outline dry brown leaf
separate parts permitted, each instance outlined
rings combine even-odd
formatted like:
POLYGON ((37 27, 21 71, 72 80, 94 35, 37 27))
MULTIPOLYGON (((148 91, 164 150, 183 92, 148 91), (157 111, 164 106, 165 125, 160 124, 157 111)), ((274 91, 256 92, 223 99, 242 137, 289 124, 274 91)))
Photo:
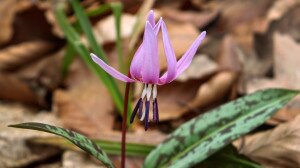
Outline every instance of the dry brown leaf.
POLYGON ((270 24, 275 21, 281 19, 282 16, 286 14, 289 10, 299 3, 300 3, 300 1, 296 0, 278 0, 274 2, 274 4, 270 8, 267 13, 266 16, 260 19, 259 18, 256 24, 255 22, 255 28, 256 32, 261 33, 267 33, 267 32, 269 29, 270 24))
POLYGON ((159 10, 162 12, 162 16, 167 19, 183 23, 187 23, 185 22, 191 23, 196 26, 196 27, 201 28, 207 25, 216 19, 219 13, 217 10, 210 12, 204 12, 186 11, 180 11, 177 9, 166 7, 159 10))
POLYGON ((16 7, 15 5, 17 1, 15 0, 3 0, 5 1, 0 1, 0 19, 1 17, 0 24, 1 29, 0 34, 0 45, 8 41, 11 37, 13 32, 12 25, 14 16, 16 11, 16 7))
POLYGON ((238 148, 242 147, 239 152, 247 156, 261 164, 265 167, 270 168, 291 168, 300 167, 300 117, 299 115, 291 121, 287 123, 279 125, 275 129, 247 136, 238 140, 233 143, 238 148))
POLYGON ((165 86, 161 86, 158 90, 158 99, 160 114, 160 119, 161 121, 179 118, 181 116, 189 110, 204 107, 212 103, 222 100, 229 91, 233 84, 236 80, 236 74, 231 72, 220 72, 216 74, 208 80, 204 82, 200 80, 190 80, 184 83, 178 82, 174 82, 169 84, 165 86))
MULTIPOLYGON (((113 42, 116 40, 115 23, 115 17, 112 15, 109 16, 99 21, 94 27, 93 31, 98 43, 102 44, 106 43, 113 42)), ((136 22, 136 16, 129 14, 122 14, 121 21, 121 38, 129 38, 134 28, 134 26, 136 22)))
POLYGON ((241 72, 242 68, 242 59, 240 53, 240 49, 238 46, 238 45, 233 37, 229 35, 228 35, 226 36, 225 36, 221 44, 219 53, 218 54, 217 61, 219 65, 222 70, 229 70, 237 73, 241 72))
POLYGON ((7 47, 2 50, 0 50, 0 70, 14 70, 19 67, 23 66, 44 56, 44 55, 54 51, 58 47, 53 43, 52 43, 45 41, 28 41, 30 42, 25 42, 7 47))
POLYGON ((220 24, 226 24, 221 26, 224 27, 228 30, 232 32, 236 31, 239 32, 238 28, 239 29, 243 29, 247 25, 249 29, 253 29, 252 25, 254 21, 259 18, 264 16, 268 10, 274 2, 275 1, 269 0, 262 1, 260 0, 227 0, 217 3, 215 3, 216 7, 215 8, 219 9, 221 13, 221 19, 220 24), (250 12, 244 12, 246 11, 252 11, 250 12))
POLYGON ((54 43, 58 43, 59 39, 54 35, 52 33, 52 26, 47 20, 44 9, 40 8, 30 1, 25 0, 21 0, 21 1, 14 5, 18 6, 18 10, 16 14, 15 14, 13 26, 13 35, 10 41, 9 40, 9 44, 16 44, 29 41, 36 41, 40 40, 45 41, 50 41, 54 43))
POLYGON ((300 28, 299 30, 300 24, 300 18, 298 17, 300 14, 300 4, 298 0, 298 3, 291 7, 285 15, 274 25, 275 27, 275 29, 284 34, 288 34, 294 39, 298 42, 299 42, 300 38, 300 28))
POLYGON ((68 90, 56 90, 54 94, 54 105, 57 110, 57 112, 63 123, 65 127, 75 130, 93 137, 98 137, 99 133, 102 132, 111 131, 113 127, 114 122, 113 107, 113 103, 109 94, 105 87, 98 78, 87 69, 83 63, 77 60, 77 61, 73 63, 69 74, 70 78, 66 81, 68 81, 67 85, 69 85, 68 90))
POLYGON ((105 166, 99 161, 94 160, 85 153, 78 152, 74 151, 67 151, 63 154, 62 159, 62 166, 61 168, 97 168, 105 168, 105 166))
POLYGON ((34 90, 39 90, 43 92, 51 92, 59 86, 62 82, 62 75, 61 71, 63 56, 64 58, 65 51, 62 49, 48 55, 46 55, 41 59, 37 61, 33 61, 27 64, 23 68, 16 71, 16 75, 22 77, 20 78, 26 79, 30 82, 32 86, 37 86, 34 90))
POLYGON ((3 89, 0 93, 0 98, 7 100, 17 101, 33 105, 36 105, 45 107, 49 107, 49 104, 47 104, 47 97, 49 92, 53 90, 59 85, 61 81, 60 70, 60 63, 63 55, 63 51, 58 51, 60 52, 55 53, 35 62, 28 64, 24 67, 14 72, 0 72, 0 87, 3 89))
POLYGON ((193 8, 194 7, 201 9, 205 6, 206 3, 207 5, 207 1, 205 0, 190 0, 190 4, 191 2, 193 4, 193 8))
POLYGON ((219 68, 219 66, 215 62, 210 59, 205 55, 196 55, 190 65, 176 80, 182 82, 184 82, 188 80, 195 79, 204 78, 202 77, 208 76, 216 72, 219 68))
MULTIPOLYGON (((260 89, 275 87, 280 87, 294 89, 300 89, 300 70, 299 66, 300 58, 298 54, 300 51, 300 45, 295 42, 290 36, 281 34, 275 33, 274 38, 274 72, 275 76, 274 79, 262 78, 254 79, 247 82, 247 92, 253 92, 260 89)), ((293 100, 289 105, 281 110, 274 116, 274 120, 283 121, 287 121, 293 119, 296 115, 300 113, 299 103, 300 105, 300 98, 293 100), (294 115, 283 115, 288 113, 292 114, 294 115)))
POLYGON ((49 133, 40 132, 36 131, 20 129, 6 127, 9 125, 26 122, 39 122, 46 123, 59 126, 60 125, 59 121, 53 114, 45 112, 40 112, 33 108, 16 103, 8 103, 0 102, 0 149, 0 167, 4 168, 11 167, 25 167, 35 162, 47 159, 59 154, 60 150, 56 148, 50 146, 44 145, 35 145, 26 143, 28 139, 39 136, 40 137, 48 137, 49 133))
POLYGON ((190 102, 189 107, 203 107, 206 105, 222 100, 229 92, 238 79, 238 75, 241 70, 241 65, 239 57, 239 51, 238 53, 239 48, 234 40, 231 36, 226 36, 224 38, 220 47, 221 47, 217 57, 217 62, 218 60, 219 67, 222 71, 213 76, 210 80, 201 85, 197 92, 197 96, 190 102))
POLYGON ((257 20, 265 16, 267 11, 274 2, 275 1, 269 0, 262 1, 258 0, 227 0, 223 1, 213 1, 212 4, 214 3, 214 8, 217 8, 220 12, 220 18, 216 24, 215 28, 219 33, 230 34, 234 39, 239 46, 241 53, 244 58, 246 63, 243 68, 244 74, 247 77, 252 75, 263 74, 265 73, 264 66, 265 68, 265 62, 263 62, 256 57, 258 57, 254 49, 255 45, 254 41, 256 36, 254 36, 255 28, 255 24, 257 20), (250 12, 244 12, 246 11, 252 11, 250 12))
POLYGON ((41 103, 42 104, 44 103, 39 101, 41 100, 39 98, 34 92, 32 88, 31 89, 27 82, 17 77, 13 74, 9 73, 0 73, 0 86, 2 91, 0 93, 0 98, 2 99, 9 100, 18 101, 30 104, 36 105, 41 103))
POLYGON ((207 82, 200 86, 200 88, 198 89, 196 97, 189 103, 189 107, 193 107, 194 108, 199 107, 203 107, 210 104, 214 102, 217 102, 223 99, 229 92, 232 87, 233 84, 236 80, 236 73, 234 73, 229 71, 225 71, 217 74, 211 79, 207 82))

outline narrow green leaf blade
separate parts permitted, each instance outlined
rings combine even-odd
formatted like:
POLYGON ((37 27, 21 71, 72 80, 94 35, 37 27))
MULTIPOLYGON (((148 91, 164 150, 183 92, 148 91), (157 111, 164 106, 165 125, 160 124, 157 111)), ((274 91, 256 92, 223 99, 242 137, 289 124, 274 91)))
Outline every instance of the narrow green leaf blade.
POLYGON ((196 167, 207 168, 262 168, 262 166, 258 164, 253 161, 249 160, 248 158, 243 155, 239 154, 235 147, 231 145, 229 145, 215 153, 205 160, 199 164, 196 165, 196 167))
MULTIPOLYGON (((30 138, 30 142, 42 144, 46 144, 51 145, 58 146, 65 149, 77 150, 76 145, 75 147, 72 143, 65 139, 60 137, 39 137, 31 139, 30 138)), ((129 156, 147 156, 150 152, 152 150, 155 148, 155 145, 145 144, 136 143, 132 143, 128 142, 130 143, 126 143, 126 155, 129 156)), ((102 148, 107 154, 111 154, 120 155, 121 153, 121 143, 116 141, 112 141, 99 139, 97 140, 91 140, 102 148)))
POLYGON ((123 105, 124 103, 122 95, 114 79, 110 76, 103 70, 96 65, 89 56, 89 52, 88 50, 83 44, 80 40, 80 36, 68 21, 66 14, 64 12, 64 4, 60 3, 56 6, 54 13, 56 18, 69 43, 73 45, 74 48, 79 54, 83 60, 87 65, 102 81, 105 85, 109 91, 121 115, 122 113, 123 105))
POLYGON ((122 9, 123 7, 121 3, 119 2, 114 2, 110 4, 111 7, 114 15, 115 21, 116 39, 116 43, 118 55, 118 59, 119 67, 121 71, 121 72, 125 73, 125 64, 123 60, 122 51, 121 31, 121 21, 122 9))
POLYGON ((102 60, 107 61, 107 59, 103 50, 97 42, 93 33, 91 24, 84 10, 81 6, 78 0, 70 0, 70 4, 71 4, 79 23, 88 40, 89 43, 94 51, 102 60))
POLYGON ((266 90, 262 90, 230 102, 203 115, 201 115, 187 122, 174 131, 167 139, 148 155, 144 163, 144 168, 161 167, 168 167, 179 168, 190 167, 204 160, 209 156, 239 137, 249 132, 258 126, 262 124, 279 109, 283 107, 286 103, 299 93, 298 91, 283 89, 268 89, 266 90))
POLYGON ((109 3, 104 3, 106 4, 103 4, 94 9, 87 11, 86 15, 87 14, 89 17, 92 17, 100 15, 106 12, 111 8, 109 3))
POLYGON ((104 151, 96 144, 92 141, 86 137, 76 132, 46 124, 31 122, 27 122, 29 123, 24 123, 13 125, 8 126, 18 128, 36 130, 46 132, 58 135, 63 137, 67 139, 80 148, 93 156, 97 159, 101 161, 104 165, 110 168, 111 168, 115 167, 104 151))
POLYGON ((75 53, 76 53, 74 48, 72 44, 68 43, 66 47, 66 49, 62 63, 61 70, 61 74, 62 72, 63 77, 65 77, 69 69, 69 68, 73 61, 75 57, 75 53))

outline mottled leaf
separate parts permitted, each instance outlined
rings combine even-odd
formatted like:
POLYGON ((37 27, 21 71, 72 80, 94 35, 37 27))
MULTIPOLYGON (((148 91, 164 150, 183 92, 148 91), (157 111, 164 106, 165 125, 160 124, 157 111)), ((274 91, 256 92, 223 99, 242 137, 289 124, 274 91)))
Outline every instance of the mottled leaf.
POLYGON ((159 167, 174 167, 179 168, 190 167, 202 161, 217 151, 242 135, 249 132, 258 126, 264 123, 267 119, 296 95, 300 92, 284 89, 269 89, 265 90, 259 91, 228 103, 193 119, 184 124, 174 131, 167 139, 148 155, 143 166, 146 168, 159 167))
MULTIPOLYGON (((245 156, 238 153, 236 149, 232 145, 228 145, 228 146, 221 150, 215 153, 201 163, 197 165, 197 167, 206 168, 233 168, 231 167, 238 168, 260 168, 261 166, 245 157, 245 156)), ((44 144, 58 146, 62 148, 78 151, 76 150, 80 150, 73 144, 67 140, 63 138, 59 137, 40 137, 36 138, 30 139, 30 143, 31 142, 39 144, 44 144)), ((132 143, 126 143, 126 156, 138 156, 143 157, 148 155, 156 146, 148 144, 132 143)), ((93 142, 100 146, 107 154, 117 155, 121 155, 121 144, 120 142, 104 140, 93 140, 93 142)))
POLYGON ((14 125, 10 125, 10 127, 20 128, 25 129, 30 129, 47 132, 61 136, 67 139, 77 146, 93 156, 99 160, 106 166, 110 168, 114 168, 113 164, 104 151, 96 144, 86 137, 78 133, 69 130, 54 126, 40 123, 29 122, 27 123, 23 123, 14 125))

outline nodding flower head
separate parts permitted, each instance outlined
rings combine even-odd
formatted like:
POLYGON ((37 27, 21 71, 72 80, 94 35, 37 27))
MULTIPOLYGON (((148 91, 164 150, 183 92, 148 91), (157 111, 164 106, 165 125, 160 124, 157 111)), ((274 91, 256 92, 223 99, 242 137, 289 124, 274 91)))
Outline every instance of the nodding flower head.
POLYGON ((171 82, 179 76, 190 64, 199 46, 205 37, 206 32, 204 31, 200 34, 190 47, 181 58, 177 61, 174 51, 171 45, 167 29, 165 24, 161 17, 157 23, 155 23, 154 12, 151 10, 149 13, 145 26, 144 35, 142 43, 137 50, 134 56, 130 66, 130 77, 126 76, 107 64, 102 60, 94 54, 90 54, 92 59, 96 63, 104 70, 112 76, 121 81, 126 82, 140 82, 144 84, 144 89, 133 111, 130 120, 131 124, 138 113, 138 118, 142 121, 144 121, 145 129, 146 131, 148 128, 149 117, 150 101, 152 95, 153 117, 153 121, 158 123, 159 119, 157 98, 157 85, 163 85, 171 82), (162 35, 163 45, 167 63, 168 64, 167 71, 160 77, 160 71, 158 53, 158 42, 157 35, 161 29, 162 35))

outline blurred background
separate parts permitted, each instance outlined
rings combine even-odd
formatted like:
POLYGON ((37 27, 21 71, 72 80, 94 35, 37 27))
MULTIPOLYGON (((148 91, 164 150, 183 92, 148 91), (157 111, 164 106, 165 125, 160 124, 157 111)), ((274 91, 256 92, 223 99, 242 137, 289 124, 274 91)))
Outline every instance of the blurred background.
MULTIPOLYGON (((186 121, 224 103, 260 89, 274 87, 300 89, 300 0, 162 0, 158 1, 146 0, 125 0, 121 1, 105 0, 84 0, 79 2, 91 24, 80 24, 80 16, 76 15, 69 1, 25 0, 0 0, 0 167, 26 167, 46 168, 97 167, 101 164, 56 136, 41 132, 8 128, 7 125, 25 122, 42 122, 74 130, 91 138, 111 143, 119 142, 121 138, 121 111, 125 84, 110 78, 91 62, 88 53, 94 52, 104 56, 111 65, 126 74, 133 55, 141 41, 145 19, 149 10, 154 9, 157 21, 161 16, 166 23, 173 48, 179 59, 203 30, 207 31, 207 37, 199 48, 189 68, 177 79, 171 83, 158 88, 158 99, 161 122, 157 125, 150 123, 150 128, 146 133, 141 122, 135 122, 128 132, 128 142, 141 144, 147 146, 154 146, 162 142, 170 132, 186 121)), ((277 136, 264 146, 247 145, 246 138, 260 140, 261 136, 254 133, 235 142, 237 149, 244 145, 242 153, 267 167, 300 167, 300 128, 294 121, 300 113, 300 99, 296 98, 276 114, 258 131, 270 129, 283 124, 288 124, 283 131, 276 134, 291 133, 293 138, 281 142, 277 136), (263 155, 257 151, 265 146, 270 151, 280 145, 282 150, 276 157, 270 152, 263 155), (283 157, 287 154, 291 156, 288 163, 283 157)), ((144 159, 137 154, 127 158, 129 167, 140 167, 144 159)), ((160 35, 159 38, 160 67, 162 73, 167 68, 160 35)), ((134 105, 141 92, 142 86, 137 84, 132 87, 132 94, 130 102, 134 105)), ((120 158, 117 151, 111 157, 116 165, 120 165, 120 158)))

